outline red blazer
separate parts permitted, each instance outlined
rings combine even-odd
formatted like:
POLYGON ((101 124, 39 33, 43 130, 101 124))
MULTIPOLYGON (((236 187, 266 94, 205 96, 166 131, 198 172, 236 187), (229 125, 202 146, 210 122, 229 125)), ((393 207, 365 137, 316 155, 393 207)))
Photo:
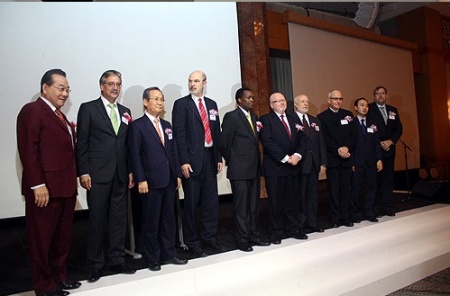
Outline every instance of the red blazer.
POLYGON ((22 194, 26 197, 35 197, 31 187, 41 184, 46 184, 50 197, 73 197, 77 192, 75 157, 75 129, 71 124, 72 136, 68 129, 59 119, 49 106, 40 97, 34 102, 28 103, 22 109, 18 115, 17 120, 17 139, 19 155, 23 166, 22 185, 22 194))

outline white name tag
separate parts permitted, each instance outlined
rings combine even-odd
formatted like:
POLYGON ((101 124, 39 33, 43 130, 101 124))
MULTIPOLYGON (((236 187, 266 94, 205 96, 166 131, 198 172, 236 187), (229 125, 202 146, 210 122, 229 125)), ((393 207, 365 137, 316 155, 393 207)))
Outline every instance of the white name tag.
POLYGON ((348 123, 349 122, 345 119, 341 119, 341 125, 347 125, 348 123))
POLYGON ((389 119, 391 120, 395 120, 395 116, 393 115, 389 115, 389 119))
POLYGON ((216 115, 211 114, 209 118, 211 119, 209 120, 216 121, 216 115))
POLYGON ((168 134, 168 139, 171 140, 172 140, 173 134, 171 133, 168 134))
POLYGON ((121 119, 123 123, 126 123, 124 124, 128 125, 128 120, 124 117, 121 118, 121 119))
POLYGON ((370 133, 374 133, 374 129, 372 128, 367 128, 367 132, 370 133))

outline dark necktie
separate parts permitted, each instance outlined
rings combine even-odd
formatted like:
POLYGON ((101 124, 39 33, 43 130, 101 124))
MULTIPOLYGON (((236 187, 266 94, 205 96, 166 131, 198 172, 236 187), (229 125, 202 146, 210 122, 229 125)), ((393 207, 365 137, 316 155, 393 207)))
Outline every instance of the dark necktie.
POLYGON ((311 131, 310 127, 306 119, 306 115, 304 114, 303 113, 302 125, 303 123, 304 130, 307 135, 310 135, 311 131))
POLYGON ((66 126, 67 124, 64 117, 62 113, 59 109, 56 109, 55 112, 58 117, 62 123, 66 126))
POLYGON ((289 137, 290 139, 291 137, 291 133, 289 128, 285 120, 284 119, 284 115, 282 115, 280 116, 281 120, 281 121, 284 126, 289 137))
POLYGON ((364 136, 367 132, 367 128, 365 123, 365 119, 361 119, 361 125, 364 136))
POLYGON ((386 126, 387 124, 387 115, 386 111, 385 106, 380 106, 382 107, 379 107, 381 111, 381 113, 383 117, 385 124, 386 126))
POLYGON ((209 121, 206 112, 206 110, 202 102, 202 99, 200 98, 198 99, 199 103, 199 106, 200 114, 202 121, 204 129, 205 135, 205 141, 208 145, 212 143, 212 138, 209 121))

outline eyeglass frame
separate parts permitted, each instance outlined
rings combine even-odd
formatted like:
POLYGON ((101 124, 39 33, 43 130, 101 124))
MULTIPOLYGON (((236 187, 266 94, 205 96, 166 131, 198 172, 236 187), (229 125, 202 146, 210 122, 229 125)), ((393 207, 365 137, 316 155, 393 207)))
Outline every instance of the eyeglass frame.
POLYGON ((53 87, 57 89, 61 92, 65 92, 64 91, 68 93, 69 94, 72 90, 71 91, 70 87, 65 88, 61 86, 50 85, 53 87))

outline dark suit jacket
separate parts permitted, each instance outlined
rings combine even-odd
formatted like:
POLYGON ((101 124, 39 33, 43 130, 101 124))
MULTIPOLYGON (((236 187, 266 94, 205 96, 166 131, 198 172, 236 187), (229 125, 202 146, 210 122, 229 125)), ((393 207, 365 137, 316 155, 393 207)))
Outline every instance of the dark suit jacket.
POLYGON ((144 114, 142 117, 132 122, 129 128, 129 136, 128 143, 130 159, 130 165, 135 183, 147 181, 149 189, 154 188, 164 188, 168 186, 170 182, 170 178, 173 178, 174 184, 177 184, 176 178, 181 176, 180 166, 178 158, 177 147, 173 135, 172 128, 169 122, 160 118, 160 122, 162 126, 164 139, 164 146, 162 144, 155 128, 148 116, 144 114))
POLYGON ((78 112, 77 127, 77 161, 78 177, 88 173, 94 182, 107 182, 112 180, 117 170, 120 180, 125 183, 128 183, 128 175, 129 171, 127 157, 127 144, 128 122, 127 117, 131 118, 131 114, 130 110, 122 105, 117 104, 121 121, 118 134, 116 135, 101 98, 85 103, 81 104, 78 112))
POLYGON ((354 147, 353 155, 353 159, 354 165, 359 166, 375 167, 378 160, 382 160, 382 155, 379 137, 378 127, 371 119, 366 118, 366 127, 367 132, 363 134, 363 129, 358 118, 359 117, 355 117, 352 123, 354 124, 357 131, 357 140, 354 147))
MULTIPOLYGON (((204 148, 205 137, 204 136, 204 130, 201 118, 196 104, 190 94, 175 101, 172 112, 172 120, 175 138, 177 143, 180 161, 180 165, 190 164, 193 170, 192 176, 199 175, 203 168, 204 148)), ((222 158, 219 151, 220 141, 220 121, 216 102, 204 96, 205 106, 207 111, 213 142, 213 150, 216 163, 221 162, 222 158), (215 116, 215 120, 210 119, 215 116)))
POLYGON ((220 151, 226 162, 225 162, 228 167, 227 172, 227 178, 231 180, 238 180, 253 179, 260 176, 260 164, 259 141, 259 133, 257 130, 257 125, 258 117, 254 113, 250 113, 255 132, 254 132, 242 110, 239 107, 233 111, 226 113, 223 120, 220 151))
MULTIPOLYGON (((384 122, 381 112, 375 102, 369 104, 369 111, 367 117, 374 121, 378 129, 379 133, 380 141, 382 141, 390 139, 396 144, 402 134, 403 128, 400 119, 398 109, 390 105, 385 104, 386 109, 388 117, 387 126, 384 122), (390 116, 391 113, 391 119, 390 116)), ((395 145, 387 152, 383 150, 383 156, 389 158, 395 158, 395 145)))
POLYGON ((76 195, 77 189, 74 144, 75 130, 71 125, 72 135, 71 137, 67 126, 63 124, 49 106, 39 97, 35 102, 29 103, 24 106, 20 112, 17 119, 17 135, 18 149, 23 167, 22 184, 22 194, 28 197, 34 198, 34 194, 31 187, 45 183, 49 192, 50 197, 72 197, 76 195))
MULTIPOLYGON (((310 135, 308 136, 304 131, 299 129, 298 132, 304 134, 306 145, 306 152, 301 161, 301 174, 307 174, 311 173, 313 165, 318 172, 321 165, 327 166, 327 152, 323 135, 322 128, 321 124, 319 119, 315 117, 308 114, 307 116, 309 120, 310 126, 310 135)), ((303 125, 301 121, 302 120, 296 112, 293 117, 295 124, 303 125)))
POLYGON ((287 115, 292 136, 290 139, 278 115, 273 111, 260 118, 263 127, 260 133, 260 138, 264 149, 263 166, 263 171, 265 176, 286 176, 290 174, 298 174, 300 164, 293 166, 288 163, 282 163, 281 160, 287 155, 298 153, 303 156, 306 150, 305 140, 302 134, 298 133, 292 116, 287 115))
POLYGON ((352 157, 345 159, 340 157, 338 153, 339 147, 345 146, 349 148, 349 151, 352 156, 353 149, 356 139, 356 134, 355 125, 351 123, 353 119, 353 115, 349 110, 341 109, 336 113, 329 108, 317 115, 322 124, 322 128, 327 150, 327 155, 328 167, 331 168, 340 166, 345 167, 352 167, 352 157), (347 121, 347 125, 343 123, 347 121))

